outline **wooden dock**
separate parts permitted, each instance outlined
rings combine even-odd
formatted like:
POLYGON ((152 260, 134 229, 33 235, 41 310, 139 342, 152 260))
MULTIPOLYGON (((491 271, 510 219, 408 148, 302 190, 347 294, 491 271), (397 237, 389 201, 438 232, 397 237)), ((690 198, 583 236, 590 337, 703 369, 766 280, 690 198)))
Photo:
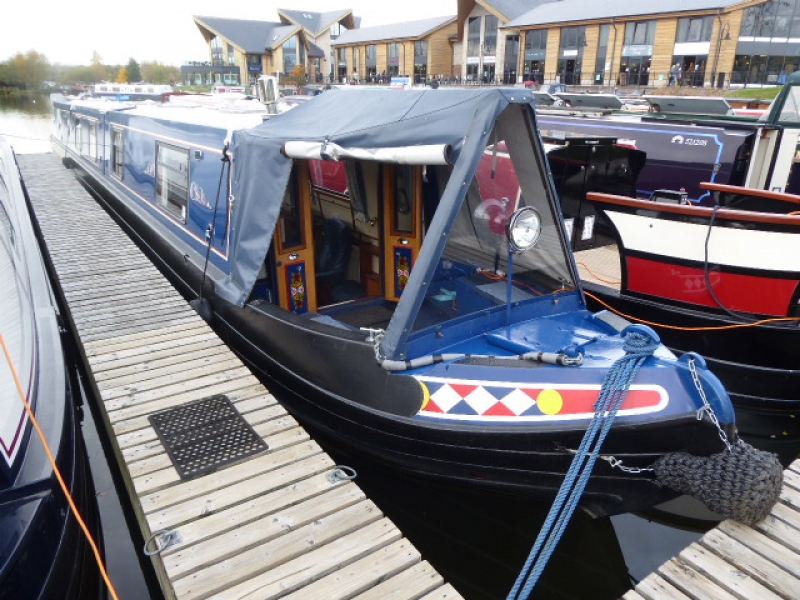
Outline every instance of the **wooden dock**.
POLYGON ((788 600, 800 597, 800 460, 795 460, 784 473, 784 484, 779 501, 766 519, 751 528, 729 520, 723 522, 644 579, 631 591, 623 596, 624 600, 687 600, 691 599, 714 600, 788 600))
POLYGON ((165 598, 195 599, 208 598, 366 599, 452 599, 460 597, 351 480, 330 481, 334 463, 191 308, 53 154, 18 155, 21 172, 68 305, 69 318, 76 331, 102 414, 101 427, 109 436, 144 539, 163 529, 177 533, 181 540, 151 557, 165 598), (227 396, 241 415, 269 445, 268 450, 196 478, 181 480, 148 418, 151 414, 219 394, 227 396))

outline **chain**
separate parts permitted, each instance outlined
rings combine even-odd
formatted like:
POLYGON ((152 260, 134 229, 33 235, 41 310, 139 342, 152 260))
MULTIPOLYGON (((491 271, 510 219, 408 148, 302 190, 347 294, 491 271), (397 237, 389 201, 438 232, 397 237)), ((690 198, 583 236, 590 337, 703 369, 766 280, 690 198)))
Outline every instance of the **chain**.
MULTIPOLYGON (((654 468, 650 467, 632 467, 624 465, 623 461, 611 455, 599 455, 596 457, 607 462, 608 462, 611 467, 630 474, 639 474, 647 472, 654 472, 654 468)), ((567 448, 566 451, 572 454, 577 454, 577 450, 567 448)))
POLYGON ((714 411, 707 398, 695 366, 695 361, 693 357, 689 357, 689 368, 694 384, 700 395, 704 405, 696 413, 697 420, 702 420, 704 413, 708 415, 709 418, 716 427, 720 438, 729 452, 732 451, 732 446, 714 411))

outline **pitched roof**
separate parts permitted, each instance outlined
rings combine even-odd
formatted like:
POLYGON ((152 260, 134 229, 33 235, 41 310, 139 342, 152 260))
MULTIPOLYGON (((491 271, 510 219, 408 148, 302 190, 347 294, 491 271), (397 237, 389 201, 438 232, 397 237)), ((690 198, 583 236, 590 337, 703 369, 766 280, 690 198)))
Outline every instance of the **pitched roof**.
POLYGON ((276 48, 288 37, 300 29, 296 24, 287 25, 282 23, 213 17, 193 16, 194 20, 201 31, 205 29, 211 33, 221 36, 247 53, 259 53, 276 48))
POLYGON ((508 23, 504 27, 520 27, 579 21, 643 16, 657 14, 702 10, 714 10, 741 3, 741 0, 673 0, 665 7, 663 0, 638 0, 634 3, 630 0, 605 0, 601 2, 594 0, 554 0, 543 3, 508 23))
POLYGON ((353 44, 391 39, 407 39, 423 37, 440 28, 456 21, 456 15, 451 16, 437 17, 421 20, 390 24, 344 31, 331 45, 336 46, 346 44, 353 44))
POLYGON ((349 16, 352 16, 352 10, 348 9, 324 12, 323 13, 300 10, 278 9, 279 16, 284 20, 300 26, 307 30, 315 37, 322 33, 336 23, 349 16))
POLYGON ((550 2, 555 0, 479 0, 478 3, 489 9, 493 9, 509 19, 515 19, 523 15, 544 2, 550 2))

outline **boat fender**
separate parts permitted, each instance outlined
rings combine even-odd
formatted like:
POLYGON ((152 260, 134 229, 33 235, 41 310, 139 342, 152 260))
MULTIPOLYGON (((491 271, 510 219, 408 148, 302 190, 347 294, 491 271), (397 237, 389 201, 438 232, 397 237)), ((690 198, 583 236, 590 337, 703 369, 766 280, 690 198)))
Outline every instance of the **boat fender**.
POLYGON ((741 440, 728 450, 708 457, 696 456, 685 453, 674 453, 663 456, 653 466, 657 482, 672 489, 689 495, 701 501, 712 511, 747 525, 752 525, 764 519, 779 499, 783 480, 782 467, 776 454, 757 449, 741 440))

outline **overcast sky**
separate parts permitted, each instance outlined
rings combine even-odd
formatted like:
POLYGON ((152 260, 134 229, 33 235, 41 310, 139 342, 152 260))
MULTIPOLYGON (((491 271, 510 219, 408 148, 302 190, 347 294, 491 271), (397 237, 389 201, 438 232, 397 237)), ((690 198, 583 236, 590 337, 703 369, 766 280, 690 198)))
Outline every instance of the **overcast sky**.
POLYGON ((188 60, 208 60, 207 46, 193 20, 192 15, 250 19, 278 22, 277 8, 319 12, 352 9, 363 27, 457 14, 457 0, 264 0, 257 2, 243 2, 239 0, 141 0, 125 3, 103 0, 72 0, 56 2, 52 0, 4 0, 0 9, 0 61, 8 60, 17 53, 35 50, 44 54, 52 64, 89 64, 94 51, 98 52, 104 64, 126 64, 131 57, 140 63, 154 61, 177 66, 188 60))

